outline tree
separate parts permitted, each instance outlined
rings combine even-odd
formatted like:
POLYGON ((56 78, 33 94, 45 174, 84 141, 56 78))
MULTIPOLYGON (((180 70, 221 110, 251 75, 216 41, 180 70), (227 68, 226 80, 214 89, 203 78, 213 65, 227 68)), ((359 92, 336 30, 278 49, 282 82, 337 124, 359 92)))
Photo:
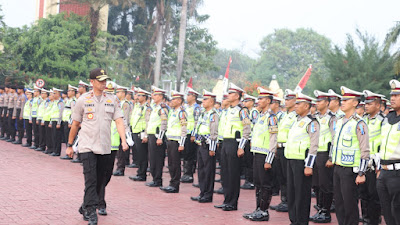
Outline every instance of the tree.
MULTIPOLYGON (((181 0, 182 2, 181 14, 179 30, 178 52, 177 59, 177 84, 180 84, 182 72, 183 63, 185 46, 186 31, 187 15, 187 11, 188 7, 187 4, 187 0, 181 0)), ((177 85, 177 91, 180 91, 180 85, 177 85)))
POLYGON ((340 86, 344 86, 358 91, 369 90, 373 92, 387 95, 390 89, 388 81, 394 77, 393 68, 393 58, 385 48, 377 42, 375 38, 366 33, 364 34, 357 30, 357 38, 361 41, 361 45, 356 45, 352 36, 348 35, 346 44, 343 49, 337 46, 333 49, 327 52, 324 57, 324 61, 328 72, 325 77, 319 77, 314 88, 325 91, 331 88, 340 94, 340 86))
MULTIPOLYGON (((385 45, 385 50, 388 50, 398 42, 398 38, 400 37, 400 21, 397 21, 395 26, 391 28, 387 35, 386 34, 385 45)), ((395 51, 394 56, 395 60, 394 67, 397 78, 397 80, 400 74, 400 47, 395 51)))

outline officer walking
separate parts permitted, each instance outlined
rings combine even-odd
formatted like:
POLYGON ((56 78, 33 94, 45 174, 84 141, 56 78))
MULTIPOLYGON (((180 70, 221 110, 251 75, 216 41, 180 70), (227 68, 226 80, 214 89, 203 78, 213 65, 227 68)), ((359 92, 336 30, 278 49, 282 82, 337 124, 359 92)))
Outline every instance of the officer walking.
POLYGON ((269 111, 270 104, 275 93, 268 91, 258 86, 259 97, 258 95, 258 103, 262 111, 261 111, 256 120, 253 129, 251 143, 251 151, 254 155, 253 163, 254 169, 254 179, 256 198, 256 210, 252 213, 244 214, 244 218, 254 221, 269 221, 269 215, 268 210, 272 197, 272 163, 276 152, 277 144, 278 122, 276 116, 269 111))
POLYGON ((67 145, 67 153, 71 158, 73 154, 72 145, 80 125, 78 150, 83 164, 83 170, 85 181, 85 192, 83 202, 79 211, 83 214, 85 220, 89 220, 89 224, 97 224, 97 218, 96 209, 99 203, 98 193, 96 188, 102 185, 105 181, 105 168, 113 163, 114 158, 111 157, 111 121, 114 120, 116 124, 118 132, 121 138, 121 142, 123 149, 127 150, 128 146, 126 142, 123 115, 115 96, 103 92, 106 86, 106 82, 109 78, 103 69, 98 68, 90 71, 90 81, 93 86, 93 91, 83 95, 78 99, 72 117, 73 121, 67 145))
POLYGON ((343 118, 338 119, 335 132, 335 137, 333 142, 332 155, 332 163, 335 164, 333 181, 334 187, 334 195, 336 211, 336 215, 339 225, 346 224, 358 224, 359 220, 358 199, 358 195, 357 186, 365 182, 365 172, 368 166, 369 154, 369 142, 368 127, 362 118, 355 113, 356 107, 360 101, 360 99, 364 94, 342 86, 341 88, 342 94, 342 104, 341 108, 345 114, 343 118))
POLYGON ((244 148, 250 137, 251 129, 251 123, 248 109, 241 106, 240 104, 240 100, 244 92, 245 91, 232 83, 231 83, 228 92, 228 100, 230 103, 230 107, 227 112, 223 134, 224 143, 221 152, 221 157, 222 165, 221 172, 223 180, 222 179, 222 184, 224 192, 224 200, 223 204, 214 206, 220 208, 225 211, 237 210, 238 199, 240 192, 240 171, 241 159, 244 155, 244 148))
POLYGON ((400 141, 400 82, 396 80, 390 80, 391 92, 391 96, 390 101, 393 111, 389 112, 382 125, 382 142, 379 154, 381 169, 378 173, 377 177, 377 189, 383 211, 384 218, 387 225, 391 225, 400 224, 400 209, 399 205, 400 199, 400 181, 399 177, 400 165, 400 149, 398 148, 400 141))

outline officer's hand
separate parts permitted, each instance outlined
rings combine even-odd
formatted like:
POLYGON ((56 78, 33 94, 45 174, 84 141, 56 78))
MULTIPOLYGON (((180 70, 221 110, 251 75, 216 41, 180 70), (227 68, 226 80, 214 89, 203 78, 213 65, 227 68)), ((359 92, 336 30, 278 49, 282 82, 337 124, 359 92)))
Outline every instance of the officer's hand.
POLYGON ((32 122, 33 121, 29 120, 29 123, 32 124, 32 122))
POLYGON ((162 139, 157 139, 156 144, 159 146, 163 144, 163 143, 162 139))
POLYGON ((71 126, 72 125, 68 124, 68 128, 71 128, 71 126))
POLYGON ((147 143, 148 142, 148 138, 143 138, 142 141, 142 143, 147 143))
POLYGON ((267 163, 264 164, 264 169, 267 170, 271 169, 271 164, 267 163))
POLYGON ((357 185, 365 183, 366 178, 365 175, 361 176, 357 175, 355 182, 357 185))
POLYGON ((42 122, 41 125, 44 126, 44 122, 42 122))
MULTIPOLYGON (((37 126, 39 123, 39 121, 36 121, 37 126)), ((30 123, 32 123, 31 121, 30 123)), ((44 124, 44 123, 43 122, 43 124, 44 124)))
POLYGON ((61 125, 57 124, 56 127, 58 129, 62 128, 61 127, 61 125))
POLYGON ((237 153, 238 157, 243 157, 244 155, 244 150, 240 148, 239 147, 237 153))
POLYGON ((190 141, 193 143, 195 141, 195 137, 193 136, 191 136, 190 141))
POLYGON ((209 155, 212 157, 215 156, 215 151, 209 151, 209 155))
POLYGON ((74 152, 72 147, 68 147, 66 150, 66 154, 71 158, 73 157, 74 152))
POLYGON ((13 115, 12 119, 16 119, 15 115, 14 117, 13 115))
POLYGON ((381 170, 380 172, 380 170, 376 170, 376 178, 378 179, 380 175, 381 170))
POLYGON ((129 148, 128 144, 126 142, 122 142, 122 145, 121 143, 123 151, 127 151, 129 148))
POLYGON ((307 166, 304 170, 305 177, 306 176, 312 176, 313 172, 313 169, 308 167, 307 166))
POLYGON ((179 146, 178 149, 179 152, 182 152, 184 150, 184 146, 179 146))
POLYGON ((325 165, 325 166, 329 168, 333 167, 334 164, 329 160, 328 160, 325 165))
POLYGON ((22 117, 18 118, 21 120, 24 118, 22 117))
POLYGON ((52 128, 52 124, 50 122, 48 126, 50 128, 52 128))

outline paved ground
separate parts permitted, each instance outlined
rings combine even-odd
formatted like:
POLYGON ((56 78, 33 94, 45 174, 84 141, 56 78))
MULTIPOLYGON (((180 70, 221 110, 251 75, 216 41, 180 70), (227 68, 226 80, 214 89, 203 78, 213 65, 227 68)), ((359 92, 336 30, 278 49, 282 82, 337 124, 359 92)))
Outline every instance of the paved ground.
MULTIPOLYGON (((74 164, 67 161, 25 148, 8 143, 0 140, 0 171, 2 179, 0 181, 0 224, 87 224, 78 212, 83 196, 83 182, 82 167, 78 164, 74 164)), ((238 211, 226 212, 214 208, 213 205, 222 203, 223 196, 215 194, 214 203, 206 203, 202 204, 191 201, 189 197, 198 195, 199 191, 190 184, 182 184, 179 194, 167 194, 156 188, 146 187, 143 182, 133 182, 127 177, 136 174, 136 169, 127 169, 124 177, 112 177, 111 181, 106 190, 106 195, 108 216, 99 216, 99 224, 108 224, 112 225, 123 224, 254 224, 262 223, 248 221, 242 217, 243 213, 253 211, 255 207, 254 190, 241 191, 238 211)), ((264 224, 290 224, 287 213, 278 213, 270 210, 270 221, 264 224)), ((169 173, 164 173, 165 185, 169 180, 169 173)), ((277 204, 280 197, 273 197, 272 204, 277 204)), ((310 213, 316 213, 313 208, 310 213)), ((218 182, 216 188, 221 187, 218 182)))

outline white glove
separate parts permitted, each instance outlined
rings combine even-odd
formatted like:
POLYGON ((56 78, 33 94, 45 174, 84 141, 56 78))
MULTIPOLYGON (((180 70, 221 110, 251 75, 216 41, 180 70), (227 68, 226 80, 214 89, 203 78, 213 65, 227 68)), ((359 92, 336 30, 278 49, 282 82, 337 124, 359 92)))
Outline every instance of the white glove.
POLYGON ((79 137, 77 134, 77 136, 74 143, 72 147, 74 152, 77 153, 78 153, 78 147, 79 137))
POLYGON ((127 131, 126 134, 126 139, 127 143, 129 146, 133 146, 134 144, 134 142, 132 138, 131 132, 127 131))

